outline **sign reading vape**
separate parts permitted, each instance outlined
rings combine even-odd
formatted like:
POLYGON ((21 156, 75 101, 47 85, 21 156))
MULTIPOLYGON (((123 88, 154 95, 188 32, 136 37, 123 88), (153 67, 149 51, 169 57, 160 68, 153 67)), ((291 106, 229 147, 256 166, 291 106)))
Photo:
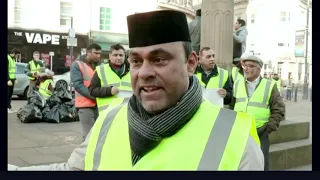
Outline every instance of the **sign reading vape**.
POLYGON ((60 44, 59 39, 60 39, 60 35, 54 35, 46 34, 42 34, 42 37, 41 34, 37 33, 27 33, 26 31, 25 36, 26 38, 28 43, 32 43, 37 44, 37 43, 42 44, 48 44, 46 43, 51 42, 51 44, 55 45, 59 45, 60 44))
POLYGON ((15 36, 23 36, 23 33, 26 39, 27 43, 34 44, 46 44, 59 45, 60 43, 60 35, 49 34, 45 33, 37 33, 23 32, 25 33, 19 32, 14 32, 15 36))

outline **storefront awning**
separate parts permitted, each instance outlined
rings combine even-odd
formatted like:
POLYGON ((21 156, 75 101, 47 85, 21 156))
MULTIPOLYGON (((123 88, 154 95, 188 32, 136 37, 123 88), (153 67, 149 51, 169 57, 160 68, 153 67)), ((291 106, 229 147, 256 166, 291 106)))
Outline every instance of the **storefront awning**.
POLYGON ((91 31, 89 35, 89 36, 91 43, 97 43, 101 46, 103 51, 109 51, 111 46, 118 43, 124 46, 125 49, 129 49, 128 43, 129 44, 128 36, 127 34, 113 33, 107 32, 91 31))

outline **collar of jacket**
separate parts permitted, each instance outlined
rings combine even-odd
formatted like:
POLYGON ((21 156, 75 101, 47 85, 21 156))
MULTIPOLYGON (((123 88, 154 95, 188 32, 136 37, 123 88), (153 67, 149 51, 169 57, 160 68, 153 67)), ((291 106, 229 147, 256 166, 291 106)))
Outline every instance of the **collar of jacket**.
POLYGON ((236 32, 238 32, 245 29, 247 27, 243 26, 239 28, 236 32))
MULTIPOLYGON (((215 65, 213 69, 212 69, 210 74, 208 74, 214 76, 218 75, 218 72, 217 65, 215 65)), ((204 70, 201 65, 199 66, 198 67, 198 71, 196 72, 201 73, 205 73, 204 70)))
POLYGON ((96 69, 94 68, 100 64, 100 62, 94 63, 95 62, 90 62, 86 59, 88 58, 81 59, 80 57, 79 61, 83 61, 84 62, 88 65, 94 69, 96 69))

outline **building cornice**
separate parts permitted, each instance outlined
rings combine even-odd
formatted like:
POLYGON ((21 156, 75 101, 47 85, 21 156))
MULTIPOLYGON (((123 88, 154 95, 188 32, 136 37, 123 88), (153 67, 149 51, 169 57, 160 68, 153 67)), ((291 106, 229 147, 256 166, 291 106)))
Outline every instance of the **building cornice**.
POLYGON ((249 4, 249 0, 234 0, 234 7, 244 5, 248 5, 249 4))
MULTIPOLYGON (((245 5, 248 5, 249 4, 249 0, 234 0, 234 7, 245 5)), ((192 7, 196 10, 201 8, 201 3, 199 4, 197 4, 192 7)))
POLYGON ((195 12, 193 8, 191 7, 186 7, 180 6, 176 4, 170 3, 158 2, 158 8, 161 9, 170 9, 179 11, 184 13, 190 16, 195 17, 195 12))

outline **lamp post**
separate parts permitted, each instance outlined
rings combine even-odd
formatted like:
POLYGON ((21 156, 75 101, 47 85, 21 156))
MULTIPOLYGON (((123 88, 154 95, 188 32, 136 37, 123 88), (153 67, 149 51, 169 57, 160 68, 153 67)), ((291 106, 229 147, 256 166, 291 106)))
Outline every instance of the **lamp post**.
POLYGON ((306 42, 305 40, 306 44, 305 57, 305 73, 303 87, 303 96, 302 98, 304 99, 308 99, 308 44, 309 28, 309 0, 307 0, 307 15, 306 36, 306 42))
MULTIPOLYGON (((72 32, 71 32, 73 28, 73 17, 71 17, 71 26, 70 27, 69 38, 75 38, 73 37, 72 36, 72 32)), ((70 63, 72 63, 73 51, 73 46, 69 46, 70 52, 70 59, 69 57, 70 63)))

